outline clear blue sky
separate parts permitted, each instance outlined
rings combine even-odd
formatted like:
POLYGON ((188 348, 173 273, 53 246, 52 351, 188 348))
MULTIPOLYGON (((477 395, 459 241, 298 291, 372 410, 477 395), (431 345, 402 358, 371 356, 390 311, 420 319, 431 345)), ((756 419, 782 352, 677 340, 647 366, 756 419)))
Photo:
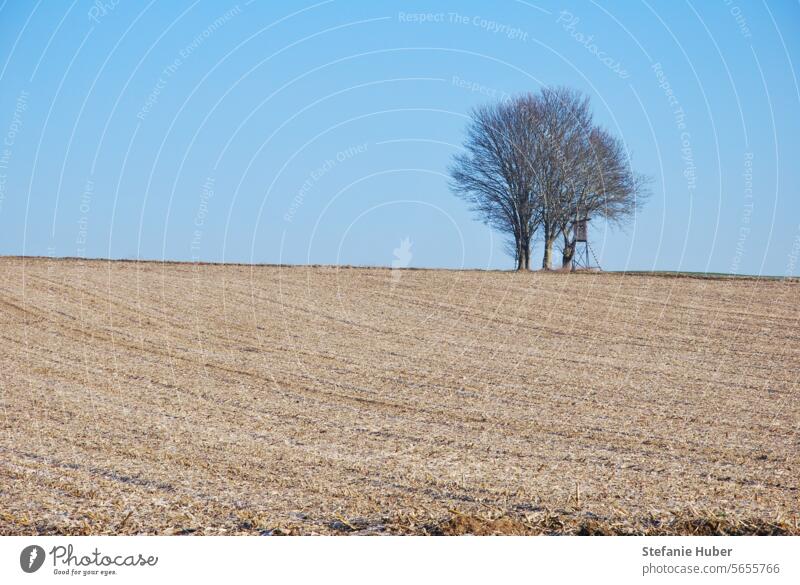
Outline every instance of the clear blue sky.
POLYGON ((511 268, 500 239, 478 221, 448 190, 446 172, 451 156, 459 149, 469 109, 483 102, 557 83, 578 88, 590 94, 597 119, 625 140, 635 169, 653 176, 651 200, 627 229, 616 232, 597 222, 590 227, 593 246, 604 268, 712 271, 781 275, 800 273, 800 92, 795 66, 800 65, 800 5, 796 2, 705 1, 591 2, 266 2, 116 2, 0 0, 0 254, 259 262, 392 265, 393 260, 421 267, 511 268), (394 254, 406 236, 412 245, 394 254))

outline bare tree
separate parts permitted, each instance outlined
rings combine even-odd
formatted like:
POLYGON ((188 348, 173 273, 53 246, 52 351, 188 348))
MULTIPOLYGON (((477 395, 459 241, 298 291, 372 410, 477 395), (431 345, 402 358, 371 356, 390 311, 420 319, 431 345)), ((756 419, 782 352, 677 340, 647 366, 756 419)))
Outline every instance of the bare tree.
POLYGON ((529 117, 533 125, 535 156, 530 158, 538 165, 535 174, 537 181, 534 191, 539 212, 544 247, 542 268, 550 269, 552 262, 552 251, 554 242, 561 232, 561 226, 572 216, 571 208, 576 182, 580 182, 586 166, 587 140, 593 125, 588 97, 575 90, 561 87, 543 89, 534 99, 536 115, 529 117))
POLYGON ((517 270, 529 270, 531 240, 539 220, 533 192, 535 183, 534 174, 537 165, 530 158, 535 153, 531 120, 532 97, 524 96, 500 103, 480 107, 473 111, 465 142, 465 153, 456 156, 450 170, 452 190, 470 204, 472 209, 486 224, 509 236, 517 270))
POLYGON ((575 249, 575 235, 572 228, 573 222, 579 219, 601 217, 612 224, 619 226, 630 220, 648 196, 647 185, 649 181, 647 177, 632 170, 626 150, 622 141, 600 128, 594 127, 589 134, 581 167, 575 174, 571 189, 572 198, 569 202, 567 212, 561 219, 559 230, 563 238, 562 253, 562 267, 568 269, 572 267, 575 249))
POLYGON ((531 246, 534 234, 540 227, 544 248, 542 268, 551 269, 553 245, 559 236, 563 237, 562 256, 565 266, 571 266, 576 242, 570 231, 571 222, 578 218, 602 216, 614 223, 621 223, 631 217, 643 195, 644 178, 631 172, 623 143, 594 125, 588 97, 570 88, 544 88, 537 94, 527 94, 502 103, 484 106, 474 110, 468 127, 464 153, 456 156, 450 170, 452 191, 470 203, 483 222, 509 236, 509 247, 518 270, 529 270, 531 246))

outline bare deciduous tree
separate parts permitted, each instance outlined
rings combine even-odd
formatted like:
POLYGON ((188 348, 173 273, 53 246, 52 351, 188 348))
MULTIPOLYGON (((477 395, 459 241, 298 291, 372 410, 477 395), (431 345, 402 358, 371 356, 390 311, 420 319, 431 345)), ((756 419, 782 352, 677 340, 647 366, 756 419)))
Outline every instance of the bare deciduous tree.
POLYGON ((571 190, 572 198, 558 229, 563 237, 562 254, 562 267, 568 269, 572 267, 575 249, 575 235, 572 229, 573 222, 579 219, 600 217, 614 225, 621 226, 633 217, 636 211, 646 199, 648 178, 632 170, 626 150, 622 141, 600 128, 594 126, 588 136, 582 169, 577 173, 571 190))
POLYGON ((534 98, 537 115, 530 120, 534 127, 538 184, 536 189, 537 203, 540 212, 544 249, 542 267, 547 270, 551 267, 553 243, 561 232, 561 227, 572 215, 571 204, 576 186, 583 181, 586 167, 587 139, 593 124, 588 98, 577 91, 566 88, 545 88, 534 98))
POLYGON ((551 268, 553 244, 559 236, 563 236, 562 258, 566 266, 571 266, 575 244, 570 230, 571 222, 578 218, 600 216, 619 224, 631 217, 643 195, 644 178, 632 172, 622 142, 594 125, 588 97, 570 88, 545 88, 537 94, 527 94, 502 103, 480 107, 473 112, 465 143, 465 153, 457 155, 450 169, 452 191, 471 204, 472 208, 485 223, 509 236, 509 245, 518 270, 529 269, 531 245, 535 232, 540 228, 544 247, 542 268, 551 268))
POLYGON ((532 195, 534 184, 533 172, 535 167, 528 158, 533 151, 531 124, 527 98, 519 98, 512 101, 484 106, 474 110, 465 143, 465 153, 457 155, 450 169, 451 187, 455 193, 470 203, 472 208, 486 224, 509 236, 518 270, 528 269, 530 261, 530 243, 538 222, 537 211, 532 195))

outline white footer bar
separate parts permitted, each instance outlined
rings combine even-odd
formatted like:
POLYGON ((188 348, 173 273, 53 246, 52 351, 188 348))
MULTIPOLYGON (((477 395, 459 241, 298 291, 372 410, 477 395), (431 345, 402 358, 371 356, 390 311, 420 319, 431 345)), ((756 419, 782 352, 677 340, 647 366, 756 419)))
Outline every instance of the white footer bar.
POLYGON ((0 583, 174 583, 194 581, 235 583, 240 580, 289 583, 300 582, 357 584, 362 583, 554 583, 568 581, 630 583, 654 582, 741 583, 800 583, 800 537, 211 537, 157 537, 113 536, 105 537, 0 537, 0 583))

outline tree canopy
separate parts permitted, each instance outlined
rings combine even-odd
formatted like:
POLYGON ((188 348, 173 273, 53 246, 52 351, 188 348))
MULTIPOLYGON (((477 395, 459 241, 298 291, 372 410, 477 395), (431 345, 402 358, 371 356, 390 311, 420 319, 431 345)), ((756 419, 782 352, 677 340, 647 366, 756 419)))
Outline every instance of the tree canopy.
POLYGON ((464 152, 456 155, 450 168, 451 188, 456 195, 467 201, 478 217, 488 225, 506 235, 518 270, 529 270, 532 241, 539 232, 544 243, 542 268, 551 269, 553 244, 559 236, 563 237, 562 262, 565 267, 571 267, 575 244, 571 227, 574 220, 598 216, 620 225, 631 219, 645 197, 647 179, 631 169, 623 142, 594 123, 588 97, 570 88, 545 88, 536 94, 526 94, 501 102, 478 107, 473 112, 466 133, 464 152))

